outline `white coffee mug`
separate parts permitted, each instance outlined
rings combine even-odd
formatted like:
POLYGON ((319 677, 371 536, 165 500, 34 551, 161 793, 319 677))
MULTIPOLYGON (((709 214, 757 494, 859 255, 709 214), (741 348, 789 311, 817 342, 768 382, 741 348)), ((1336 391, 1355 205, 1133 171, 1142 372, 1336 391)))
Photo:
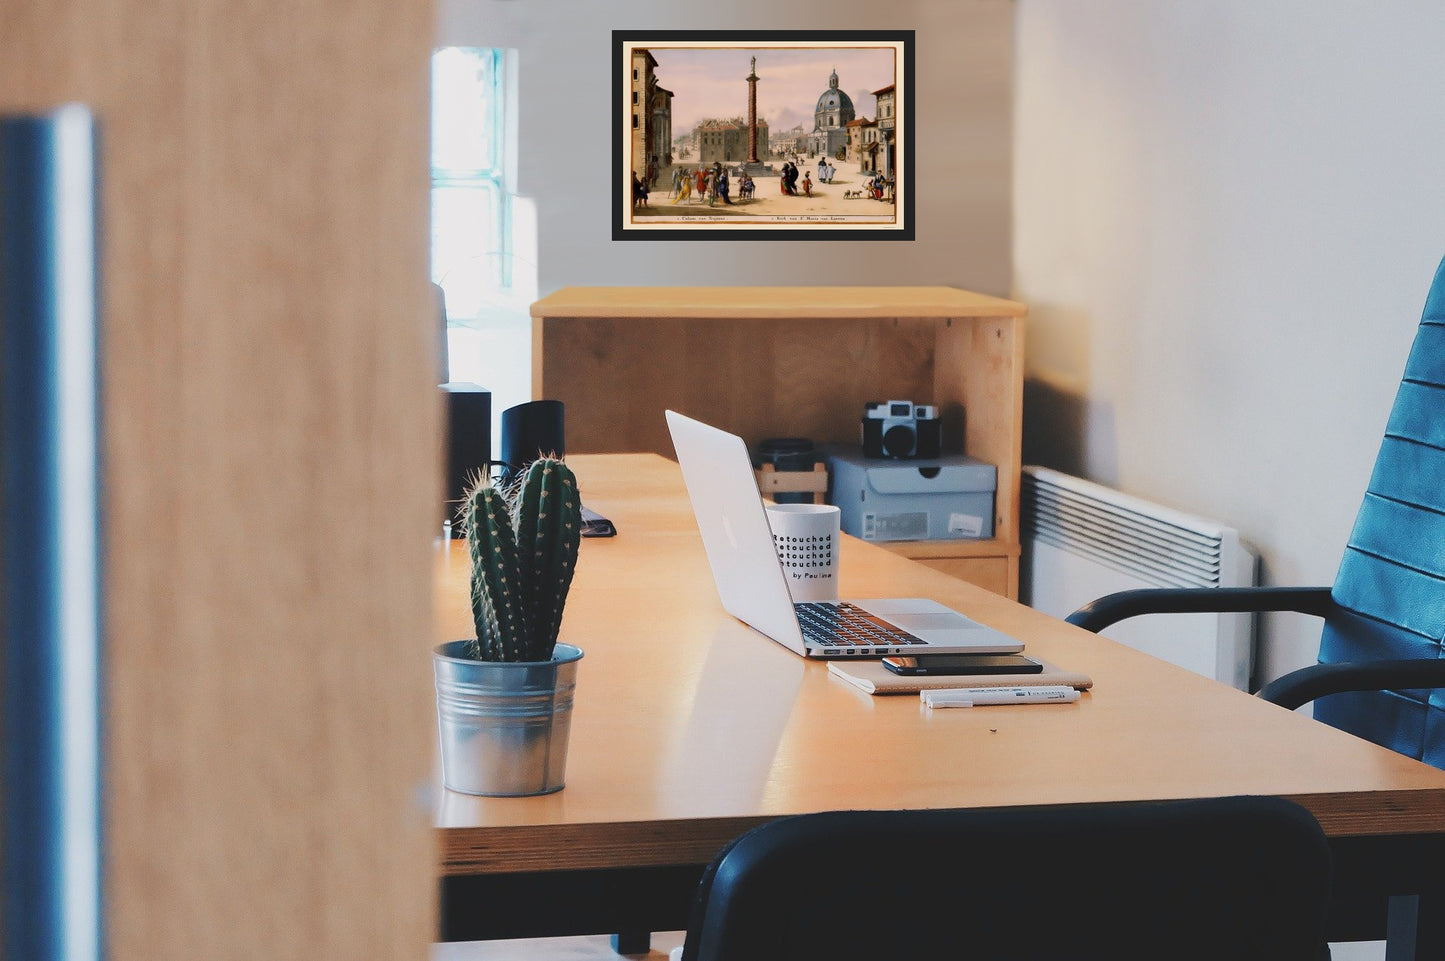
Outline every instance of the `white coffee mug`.
POLYGON ((837 506, 806 504, 767 505, 766 511, 779 560, 786 575, 793 602, 822 601, 836 601, 838 597, 837 579, 840 532, 840 510, 837 506))

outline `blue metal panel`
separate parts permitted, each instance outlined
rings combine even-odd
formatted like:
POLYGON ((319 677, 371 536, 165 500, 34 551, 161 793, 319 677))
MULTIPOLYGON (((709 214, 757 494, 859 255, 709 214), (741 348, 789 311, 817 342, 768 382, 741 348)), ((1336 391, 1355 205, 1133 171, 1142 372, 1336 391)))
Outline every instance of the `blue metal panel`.
POLYGON ((0 957, 7 961, 98 961, 102 954, 101 889, 100 615, 95 228, 95 142, 92 118, 84 108, 70 105, 43 117, 0 117, 0 785, 0 957))

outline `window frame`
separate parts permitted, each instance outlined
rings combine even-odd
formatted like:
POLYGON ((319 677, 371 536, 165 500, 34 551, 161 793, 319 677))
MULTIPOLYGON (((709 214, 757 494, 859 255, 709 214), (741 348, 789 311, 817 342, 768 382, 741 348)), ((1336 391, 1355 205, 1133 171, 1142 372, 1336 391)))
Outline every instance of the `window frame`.
MULTIPOLYGON (((512 248, 513 242, 511 193, 507 181, 506 107, 507 103, 507 51, 501 48, 461 46, 452 46, 435 49, 432 55, 432 85, 435 98, 437 58, 460 51, 485 61, 490 82, 488 101, 483 112, 491 134, 487 137, 488 153, 478 165, 438 166, 434 131, 429 159, 431 197, 434 205, 438 190, 475 190, 486 194, 492 211, 491 232, 484 256, 493 259, 495 270, 488 278, 493 288, 505 291, 513 287, 512 248)), ((438 269, 445 259, 436 257, 438 242, 436 219, 433 215, 431 235, 432 263, 432 280, 446 288, 438 269)), ((449 297, 447 326, 457 326, 449 297)), ((432 122, 437 122, 437 108, 433 107, 432 122)))

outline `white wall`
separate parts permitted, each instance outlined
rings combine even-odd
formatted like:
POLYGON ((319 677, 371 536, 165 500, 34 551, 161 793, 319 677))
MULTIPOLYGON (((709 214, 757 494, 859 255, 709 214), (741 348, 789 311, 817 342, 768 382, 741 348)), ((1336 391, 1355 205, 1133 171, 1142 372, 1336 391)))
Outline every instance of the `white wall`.
MULTIPOLYGON (((674 285, 950 284, 998 295, 1009 290, 1012 37, 1013 6, 1010 0, 893 0, 885 5, 866 0, 782 4, 769 0, 736 0, 722 5, 646 0, 442 0, 438 45, 500 46, 519 50, 520 139, 518 191, 537 201, 541 295, 567 285, 674 285), (915 242, 615 242, 611 241, 612 35, 613 29, 911 29, 917 30, 915 175, 919 185, 915 242)), ((747 92, 740 88, 740 113, 747 92)))
MULTIPOLYGON (((1434 269, 1445 251, 1445 110, 1445 7, 1426 0, 1365 3, 1315 0, 1220 0, 1179 4, 1140 0, 1019 0, 1016 25, 1014 292, 1031 310, 1025 455, 1236 526, 1263 553, 1265 581, 1278 584, 1329 584, 1359 504, 1434 269)), ((1315 659, 1319 622, 1280 616, 1267 622, 1261 674, 1267 679, 1315 659)))

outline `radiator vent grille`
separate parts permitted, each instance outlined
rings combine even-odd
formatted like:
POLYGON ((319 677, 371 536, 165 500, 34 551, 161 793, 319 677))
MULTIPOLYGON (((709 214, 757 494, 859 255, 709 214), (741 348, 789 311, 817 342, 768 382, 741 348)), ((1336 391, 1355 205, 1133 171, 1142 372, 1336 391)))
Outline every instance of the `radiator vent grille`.
MULTIPOLYGON (((1063 618, 1085 604, 1114 592, 1157 587, 1188 588, 1240 587, 1254 584, 1257 562, 1234 528, 1157 505, 1051 469, 1029 466, 1022 473, 1020 600, 1047 614, 1063 618)), ((1136 649, 1245 690, 1250 686, 1254 615, 1222 613, 1156 615, 1126 619, 1104 630, 1104 635, 1136 649)))
POLYGON ((1023 533, 1158 587, 1219 587, 1229 579, 1221 567, 1226 564, 1224 537, 1235 532, 1195 517, 1143 502, 1104 487, 1044 468, 1028 467, 1023 476, 1023 533))

